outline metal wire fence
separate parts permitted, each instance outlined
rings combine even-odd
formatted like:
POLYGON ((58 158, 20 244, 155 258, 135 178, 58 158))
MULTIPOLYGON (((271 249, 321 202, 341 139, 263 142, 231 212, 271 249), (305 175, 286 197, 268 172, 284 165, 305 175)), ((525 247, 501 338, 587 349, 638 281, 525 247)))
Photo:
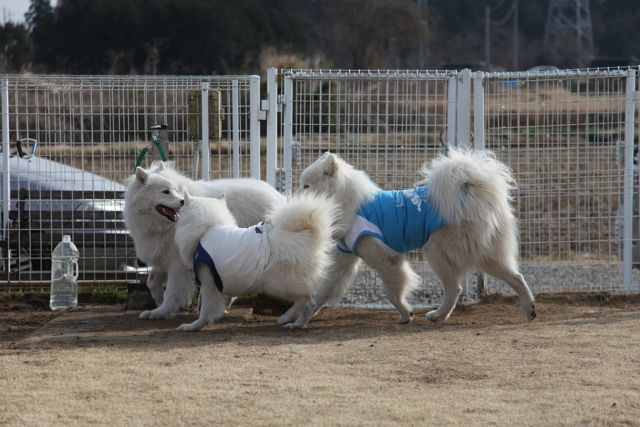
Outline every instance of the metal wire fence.
MULTIPOLYGON (((273 70, 267 82, 267 101, 260 100, 260 78, 256 76, 182 77, 4 76, 8 106, 3 109, 3 164, 9 164, 10 191, 3 198, 3 235, 0 283, 7 289, 47 283, 50 252, 65 232, 82 246, 84 281, 122 283, 135 277, 136 262, 132 244, 122 222, 122 192, 141 149, 151 146, 150 125, 167 124, 169 128, 160 135, 165 152, 188 177, 212 179, 235 176, 265 177, 286 191, 295 190, 302 170, 326 150, 336 152, 351 164, 366 171, 384 189, 408 188, 418 180, 421 165, 439 155, 443 143, 487 147, 512 168, 519 185, 514 201, 520 224, 522 270, 535 292, 633 290, 640 281, 634 266, 640 266, 638 175, 634 165, 635 89, 635 75, 626 70, 569 70, 534 73, 479 73, 444 71, 273 70), (261 163, 261 119, 267 119, 262 131, 267 141, 266 165, 261 163)), ((342 302, 349 304, 386 305, 382 284, 373 271, 364 267, 342 302)), ((429 305, 440 301, 441 287, 418 251, 408 254, 413 267, 423 278, 423 285, 413 297, 413 304, 429 305)), ((472 276, 467 282, 467 298, 477 298, 478 288, 472 276)), ((509 293, 508 289, 489 279, 488 292, 509 293)), ((158 151, 152 148, 143 165, 158 157, 158 151)))
MULTIPOLYGON (((283 108, 281 162, 286 169, 291 156, 290 188, 295 189, 301 171, 326 150, 336 152, 357 168, 367 171, 375 183, 386 189, 408 188, 417 181, 420 165, 440 153, 440 139, 458 145, 474 144, 491 150, 513 169, 519 187, 514 203, 520 223, 522 270, 535 292, 590 291, 611 291, 637 289, 638 275, 634 269, 625 280, 623 264, 623 221, 621 208, 625 191, 624 172, 625 127, 630 120, 624 116, 628 109, 628 70, 568 70, 556 72, 474 74, 436 72, 380 71, 282 70, 279 75, 283 108)), ((343 299, 344 303, 386 304, 380 280, 372 269, 362 268, 355 283, 343 299)), ((413 267, 423 278, 423 285, 413 297, 414 304, 436 304, 441 296, 440 285, 419 252, 408 254, 413 267)), ((484 293, 511 293, 510 289, 490 278, 484 293)), ((470 275, 466 285, 466 298, 478 297, 477 281, 470 275)), ((638 209, 633 212, 635 225, 629 237, 634 248, 638 241, 638 209)))
POLYGON ((198 77, 100 76, 61 76, 21 75, 3 77, 7 99, 2 112, 7 121, 2 170, 9 170, 9 193, 2 217, 9 217, 3 235, 1 273, 3 288, 37 286, 48 279, 51 249, 61 240, 62 234, 71 234, 82 255, 80 262, 81 280, 110 283, 128 281, 136 264, 133 244, 124 227, 122 216, 124 190, 127 177, 133 173, 138 157, 143 168, 159 157, 159 149, 151 143, 151 125, 168 124, 167 129, 160 132, 160 144, 168 159, 189 177, 210 179, 249 175, 255 171, 249 148, 252 132, 259 145, 259 134, 251 120, 250 108, 259 101, 259 76, 198 77), (202 155, 203 120, 206 115, 209 121, 206 156, 202 155), (141 156, 143 148, 150 148, 148 155, 141 156))

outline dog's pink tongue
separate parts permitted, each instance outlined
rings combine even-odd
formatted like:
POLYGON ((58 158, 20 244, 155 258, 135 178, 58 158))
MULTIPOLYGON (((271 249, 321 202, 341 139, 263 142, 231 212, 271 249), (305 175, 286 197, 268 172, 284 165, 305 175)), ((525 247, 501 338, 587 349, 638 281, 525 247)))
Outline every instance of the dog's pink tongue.
POLYGON ((179 218, 179 213, 175 210, 166 206, 162 205, 157 205, 156 208, 157 211, 168 219, 173 222, 177 222, 179 218))

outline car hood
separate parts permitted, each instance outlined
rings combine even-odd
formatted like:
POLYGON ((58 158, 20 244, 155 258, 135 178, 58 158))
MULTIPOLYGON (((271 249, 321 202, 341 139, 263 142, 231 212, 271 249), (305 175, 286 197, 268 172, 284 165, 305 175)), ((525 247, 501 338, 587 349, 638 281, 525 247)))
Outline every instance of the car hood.
MULTIPOLYGON (((126 186, 113 180, 57 162, 41 157, 22 158, 14 156, 9 159, 10 183, 11 190, 27 189, 32 191, 51 190, 78 191, 126 191, 126 186)), ((3 161, 0 157, 0 170, 3 170, 3 161)))

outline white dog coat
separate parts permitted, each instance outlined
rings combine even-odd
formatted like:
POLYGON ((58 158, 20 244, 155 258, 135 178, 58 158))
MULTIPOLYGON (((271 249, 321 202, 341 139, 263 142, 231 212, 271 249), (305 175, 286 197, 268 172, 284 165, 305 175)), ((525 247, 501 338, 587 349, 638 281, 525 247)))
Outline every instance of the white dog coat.
POLYGON ((258 278, 268 266, 270 256, 270 252, 267 234, 271 227, 270 223, 266 225, 262 223, 248 228, 242 228, 235 226, 220 226, 209 229, 201 239, 195 253, 193 263, 196 274, 198 265, 204 263, 208 266, 215 280, 216 288, 228 295, 238 295, 251 291, 258 278))

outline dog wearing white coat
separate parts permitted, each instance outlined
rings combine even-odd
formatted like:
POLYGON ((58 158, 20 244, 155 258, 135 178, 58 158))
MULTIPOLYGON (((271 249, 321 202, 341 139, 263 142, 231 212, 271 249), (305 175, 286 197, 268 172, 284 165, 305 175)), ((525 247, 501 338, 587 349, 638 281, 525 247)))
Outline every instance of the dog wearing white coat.
POLYGON ((238 227, 235 219, 227 207, 225 197, 213 198, 193 197, 186 193, 183 200, 176 200, 175 204, 182 205, 180 217, 177 222, 174 237, 184 268, 192 267, 200 286, 199 318, 192 323, 179 326, 182 331, 196 331, 208 324, 219 320, 224 314, 228 298, 252 292, 260 292, 294 302, 299 321, 287 323, 288 328, 302 327, 312 314, 303 311, 315 306, 312 297, 316 293, 331 260, 329 253, 332 246, 331 238, 336 209, 333 201, 325 196, 308 194, 294 196, 267 213, 265 221, 250 227, 238 227))

